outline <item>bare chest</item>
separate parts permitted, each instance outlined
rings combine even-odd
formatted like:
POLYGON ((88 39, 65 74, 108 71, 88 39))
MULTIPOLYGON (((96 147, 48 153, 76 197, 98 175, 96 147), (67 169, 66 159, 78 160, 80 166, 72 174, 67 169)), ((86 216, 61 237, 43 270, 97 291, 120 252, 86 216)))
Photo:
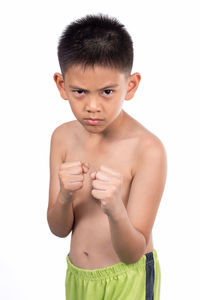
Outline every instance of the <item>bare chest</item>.
POLYGON ((84 219, 93 218, 99 218, 105 215, 100 206, 100 201, 92 196, 91 192, 92 190, 92 180, 90 174, 95 171, 98 171, 101 165, 105 166, 118 173, 122 175, 123 180, 122 193, 122 200, 125 206, 127 205, 128 198, 131 182, 133 178, 134 170, 134 151, 133 147, 128 146, 128 142, 126 141, 116 143, 111 146, 100 145, 97 147, 91 147, 87 145, 82 146, 77 144, 75 144, 69 149, 66 161, 80 161, 89 163, 89 168, 88 172, 83 175, 84 176, 83 187, 75 192, 74 191, 73 205, 76 222, 79 222, 84 219))
POLYGON ((128 198, 135 167, 134 146, 130 144, 130 141, 126 140, 107 145, 101 145, 97 147, 93 147, 88 145, 84 145, 76 143, 68 147, 67 161, 78 161, 87 162, 90 167, 87 173, 82 176, 84 176, 83 187, 75 192, 73 196, 73 206, 75 219, 72 231, 70 254, 71 259, 77 266, 84 267, 86 266, 92 268, 99 266, 109 265, 118 262, 119 260, 112 246, 109 225, 109 221, 107 215, 102 211, 100 201, 92 196, 91 192, 92 188, 92 180, 89 174, 95 171, 98 171, 101 165, 106 166, 116 172, 118 172, 123 176, 122 197, 125 207, 127 206, 128 198), (90 260, 91 265, 88 264, 90 260))

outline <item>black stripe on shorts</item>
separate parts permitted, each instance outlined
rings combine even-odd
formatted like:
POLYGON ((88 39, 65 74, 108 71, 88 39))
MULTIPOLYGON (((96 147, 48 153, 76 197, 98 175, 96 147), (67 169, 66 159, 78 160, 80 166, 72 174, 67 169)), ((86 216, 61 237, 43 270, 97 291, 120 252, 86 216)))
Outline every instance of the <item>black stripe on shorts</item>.
POLYGON ((154 261, 153 252, 150 252, 145 254, 146 256, 146 296, 145 300, 153 300, 154 298, 153 292, 155 277, 154 265, 154 261))

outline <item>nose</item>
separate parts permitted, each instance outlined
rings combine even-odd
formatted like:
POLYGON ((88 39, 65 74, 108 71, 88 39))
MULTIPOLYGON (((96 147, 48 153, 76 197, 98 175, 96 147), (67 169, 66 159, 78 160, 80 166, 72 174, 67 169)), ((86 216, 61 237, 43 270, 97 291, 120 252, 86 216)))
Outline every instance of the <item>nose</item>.
POLYGON ((99 106, 99 102, 94 98, 90 100, 89 99, 86 105, 86 110, 89 112, 97 112, 101 111, 100 107, 99 106))

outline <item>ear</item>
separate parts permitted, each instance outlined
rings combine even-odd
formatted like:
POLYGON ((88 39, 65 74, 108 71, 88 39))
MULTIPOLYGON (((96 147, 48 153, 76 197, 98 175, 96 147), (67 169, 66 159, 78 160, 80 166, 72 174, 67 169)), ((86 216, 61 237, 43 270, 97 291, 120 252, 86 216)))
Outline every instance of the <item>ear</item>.
POLYGON ((67 95, 65 90, 64 81, 62 74, 58 73, 55 73, 53 77, 54 80, 60 93, 60 96, 65 100, 67 100, 67 95))
POLYGON ((139 85, 141 79, 141 75, 139 73, 135 73, 131 75, 130 75, 128 79, 128 87, 127 92, 125 98, 125 100, 129 100, 133 98, 136 91, 139 85))

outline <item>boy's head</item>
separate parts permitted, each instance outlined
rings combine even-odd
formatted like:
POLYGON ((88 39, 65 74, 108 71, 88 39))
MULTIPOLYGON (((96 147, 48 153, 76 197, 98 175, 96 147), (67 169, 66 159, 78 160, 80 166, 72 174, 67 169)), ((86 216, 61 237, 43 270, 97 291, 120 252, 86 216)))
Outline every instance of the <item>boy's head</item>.
POLYGON ((124 99, 129 100, 134 96, 141 78, 139 73, 130 74, 132 69, 133 59, 133 47, 131 37, 122 25, 114 18, 110 18, 104 15, 101 14, 97 15, 89 15, 70 24, 64 31, 60 38, 58 48, 58 56, 62 75, 59 73, 54 73, 54 79, 60 92, 62 98, 69 101, 72 110, 77 120, 91 133, 105 133, 109 131, 108 126, 116 120, 115 124, 120 123, 122 114, 120 114, 122 105, 124 99), (98 125, 92 126, 86 122, 85 118, 94 118, 104 119, 98 125))
POLYGON ((100 65, 101 66, 115 68, 129 76, 131 72, 133 63, 133 45, 131 37, 124 27, 117 19, 109 17, 105 15, 100 14, 98 15, 87 15, 87 16, 77 20, 68 25, 63 32, 60 38, 58 46, 58 57, 63 79, 66 71, 73 65, 80 65, 84 68, 88 66, 100 65))

